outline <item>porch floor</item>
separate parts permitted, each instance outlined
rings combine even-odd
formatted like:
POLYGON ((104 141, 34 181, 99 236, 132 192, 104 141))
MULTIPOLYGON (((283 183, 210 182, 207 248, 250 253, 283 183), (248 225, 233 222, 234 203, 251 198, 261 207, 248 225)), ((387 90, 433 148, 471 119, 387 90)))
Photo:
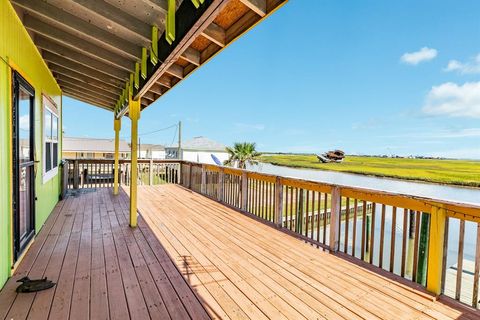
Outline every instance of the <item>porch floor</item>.
POLYGON ((236 319, 341 319, 478 319, 479 315, 460 305, 442 300, 434 301, 430 295, 407 284, 394 281, 387 274, 379 274, 341 257, 323 251, 212 200, 175 185, 139 186, 139 227, 135 229, 128 228, 128 196, 124 191, 117 197, 113 196, 110 189, 100 189, 70 197, 59 203, 15 272, 0 293, 0 319, 109 319, 151 319, 205 319, 209 318, 236 319), (58 283, 56 287, 36 294, 15 294, 16 280, 26 275, 34 278, 47 277, 58 283))

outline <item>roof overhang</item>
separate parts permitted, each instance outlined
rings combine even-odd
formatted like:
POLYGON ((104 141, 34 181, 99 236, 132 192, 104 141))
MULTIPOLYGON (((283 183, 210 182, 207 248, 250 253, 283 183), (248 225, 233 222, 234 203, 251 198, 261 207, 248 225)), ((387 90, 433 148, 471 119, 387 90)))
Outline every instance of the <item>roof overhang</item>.
POLYGON ((134 99, 141 99, 142 109, 146 108, 197 69, 263 19, 289 0, 205 0, 197 8, 193 3, 203 1, 176 0, 175 25, 176 36, 174 41, 170 43, 166 40, 165 23, 168 10, 168 0, 11 0, 28 31, 65 95, 114 112, 119 118, 128 112, 128 98, 129 92, 134 99))

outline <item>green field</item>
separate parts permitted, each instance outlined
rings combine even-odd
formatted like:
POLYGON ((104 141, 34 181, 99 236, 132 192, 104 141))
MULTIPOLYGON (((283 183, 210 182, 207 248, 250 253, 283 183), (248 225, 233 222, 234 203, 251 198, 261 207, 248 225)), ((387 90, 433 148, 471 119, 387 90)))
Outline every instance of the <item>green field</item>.
POLYGON ((358 156, 346 156, 345 160, 341 163, 323 163, 319 162, 315 155, 277 154, 268 154, 260 157, 260 161, 277 165, 299 168, 307 168, 336 171, 383 177, 387 177, 447 184, 480 187, 480 161, 466 160, 413 159, 401 158, 364 157, 358 156))

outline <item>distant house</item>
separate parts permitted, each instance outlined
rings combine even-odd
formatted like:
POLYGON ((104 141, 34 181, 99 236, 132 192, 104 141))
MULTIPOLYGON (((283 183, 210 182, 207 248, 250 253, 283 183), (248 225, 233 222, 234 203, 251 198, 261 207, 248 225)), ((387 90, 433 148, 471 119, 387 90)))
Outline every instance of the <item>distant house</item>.
MULTIPOLYGON (((79 137, 63 137, 63 142, 62 155, 64 159, 114 159, 114 139, 81 138, 79 137)), ((119 149, 120 159, 126 159, 130 158, 130 148, 128 144, 125 140, 120 139, 119 149)))
MULTIPOLYGON (((227 154, 225 145, 205 137, 199 136, 187 141, 183 142, 181 146, 181 150, 180 159, 193 162, 212 164, 216 164, 215 163, 212 158, 212 154, 219 159, 222 163, 229 158, 227 154)), ((175 146, 165 147, 166 159, 179 159, 178 150, 178 145, 173 145, 175 146)))
POLYGON ((139 158, 144 159, 165 159, 165 148, 163 145, 153 144, 140 144, 138 145, 139 151, 139 158))

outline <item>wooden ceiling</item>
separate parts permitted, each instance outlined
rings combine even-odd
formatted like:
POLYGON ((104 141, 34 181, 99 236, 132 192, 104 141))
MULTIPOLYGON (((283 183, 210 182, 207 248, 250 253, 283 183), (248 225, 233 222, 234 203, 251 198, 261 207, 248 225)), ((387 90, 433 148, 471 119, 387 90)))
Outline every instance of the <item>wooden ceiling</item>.
POLYGON ((152 26, 156 26, 158 30, 159 61, 155 64, 149 62, 147 75, 140 80, 141 85, 133 90, 133 96, 141 99, 142 109, 151 104, 200 66, 206 62, 253 26, 289 0, 205 0, 197 10, 191 0, 176 0, 176 19, 177 39, 170 45, 164 40, 165 22, 167 11, 167 0, 11 0, 18 14, 60 86, 65 95, 111 111, 115 111, 121 116, 128 112, 128 104, 122 103, 126 86, 136 71, 136 64, 141 62, 143 47, 151 56, 152 40, 152 26))

